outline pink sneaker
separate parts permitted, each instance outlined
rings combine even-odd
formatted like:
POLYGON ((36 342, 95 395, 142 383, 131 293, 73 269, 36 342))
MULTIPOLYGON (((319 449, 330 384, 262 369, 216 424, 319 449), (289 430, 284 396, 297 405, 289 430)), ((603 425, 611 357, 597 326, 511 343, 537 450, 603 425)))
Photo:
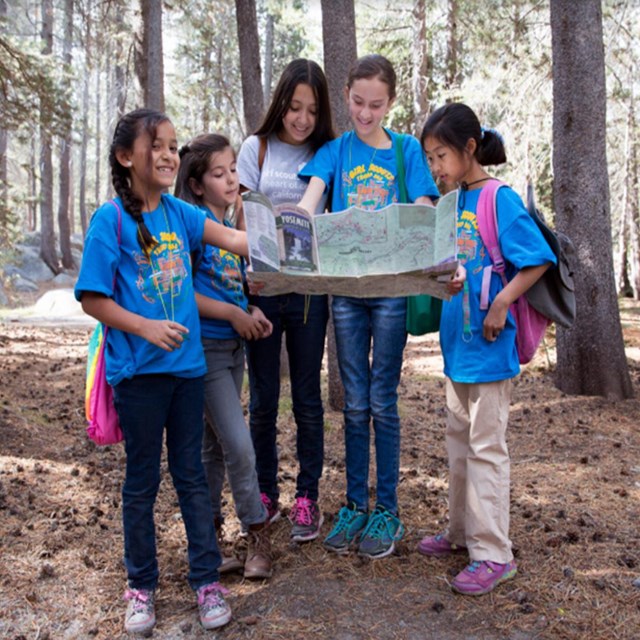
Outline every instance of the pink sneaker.
POLYGON ((270 525, 271 524, 277 521, 281 518, 281 512, 278 503, 273 501, 266 493, 261 493, 261 501, 265 506, 267 510, 267 519, 270 525))
POLYGON ((305 497, 297 497, 289 515, 289 519, 292 525, 291 536, 292 540, 298 542, 305 542, 313 540, 319 535, 320 529, 323 523, 323 516, 318 506, 317 501, 309 499, 305 497))
POLYGON ((499 584, 514 577, 517 572, 517 567, 515 561, 504 564, 497 563, 489 561, 472 561, 466 568, 455 577, 451 584, 452 588, 457 592, 464 595, 482 595, 491 591, 499 584))
POLYGON ((418 552, 424 555, 432 557, 445 557, 453 554, 466 553, 467 549, 466 547, 451 543, 443 536, 445 535, 441 533, 434 536, 427 536, 420 541, 417 548, 418 552))

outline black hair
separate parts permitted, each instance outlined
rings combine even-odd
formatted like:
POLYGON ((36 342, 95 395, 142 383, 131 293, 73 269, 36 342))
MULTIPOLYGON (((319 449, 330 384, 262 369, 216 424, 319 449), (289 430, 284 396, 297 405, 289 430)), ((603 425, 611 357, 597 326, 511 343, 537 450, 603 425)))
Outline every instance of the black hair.
POLYGON ((203 178, 209 167, 211 156, 228 148, 232 148, 229 139, 219 134, 203 134, 195 138, 180 149, 179 153, 181 161, 174 192, 175 196, 193 204, 202 205, 202 197, 194 193, 189 183, 192 178, 200 185, 203 178))
POLYGON ((274 133, 279 133, 284 128, 283 119, 290 107, 296 87, 300 84, 306 84, 311 87, 317 102, 317 114, 315 126, 308 140, 313 151, 317 150, 326 142, 335 138, 335 134, 333 128, 327 81, 324 73, 319 65, 313 61, 301 58, 294 60, 287 65, 281 75, 266 114, 261 124, 255 132, 258 137, 266 137, 274 133))
POLYGON ((448 103, 435 111, 430 115, 425 124, 421 136, 421 144, 424 148, 426 137, 431 137, 461 153, 465 153, 467 144, 470 139, 476 140, 475 156, 480 165, 498 165, 506 162, 506 152, 502 137, 496 130, 483 128, 473 110, 464 103, 448 103))
POLYGON ((347 87, 351 88, 355 80, 364 79, 376 78, 388 85, 390 101, 396 97, 396 73, 390 61, 380 54, 371 54, 362 57, 357 60, 349 71, 347 83, 347 87))
POLYGON ((158 126, 162 123, 170 120, 166 115, 158 111, 143 108, 132 111, 121 117, 116 126, 114 133, 109 155, 109 162, 111 169, 113 186, 117 194, 121 199, 125 209, 136 221, 138 228, 138 242, 146 255, 157 243, 147 227, 142 214, 144 203, 141 197, 133 192, 131 180, 130 170, 119 162, 116 154, 120 151, 132 151, 136 139, 144 133, 148 134, 152 142, 155 138, 158 126))

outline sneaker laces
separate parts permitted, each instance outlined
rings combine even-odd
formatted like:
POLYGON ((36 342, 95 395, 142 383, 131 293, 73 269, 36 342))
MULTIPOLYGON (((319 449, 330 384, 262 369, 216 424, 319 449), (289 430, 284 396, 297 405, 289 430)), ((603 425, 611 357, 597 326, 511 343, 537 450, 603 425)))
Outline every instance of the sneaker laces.
POLYGON ((134 613, 145 611, 151 598, 151 594, 148 590, 138 589, 127 589, 123 597, 124 601, 129 601, 133 600, 133 609, 134 613))
POLYGON ((292 517, 292 521, 300 525, 309 526, 313 524, 313 508, 315 504, 312 500, 305 497, 298 497, 294 504, 292 517))
POLYGON ((227 595, 229 591, 217 582, 202 586, 197 593, 198 605, 219 606, 224 604, 223 595, 227 595))
POLYGON ((362 538, 367 537, 375 539, 382 539, 385 532, 393 540, 399 540, 404 532, 404 527, 397 517, 386 510, 376 510, 369 519, 366 527, 362 534, 362 538), (392 520, 398 520, 398 526, 394 533, 391 529, 391 524, 392 520))
POLYGON ((348 506, 343 506, 339 511, 332 532, 336 534, 340 533, 349 528, 350 525, 357 512, 355 508, 351 508, 348 506))

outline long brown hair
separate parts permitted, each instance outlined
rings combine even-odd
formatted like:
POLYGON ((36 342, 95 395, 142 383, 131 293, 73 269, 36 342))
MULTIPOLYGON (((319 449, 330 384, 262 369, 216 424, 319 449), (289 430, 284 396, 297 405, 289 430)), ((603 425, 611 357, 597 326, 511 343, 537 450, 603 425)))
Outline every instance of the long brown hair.
POLYGON ((144 202, 132 189, 130 169, 122 165, 117 158, 117 152, 122 151, 132 151, 136 139, 146 133, 152 141, 155 139, 158 125, 170 120, 164 113, 149 109, 137 109, 126 114, 118 121, 114 133, 109 155, 113 186, 117 194, 121 199, 125 209, 135 220, 138 228, 138 242, 146 255, 157 243, 147 227, 142 214, 144 202))
POLYGON ((315 127, 308 140, 314 152, 326 142, 335 138, 332 121, 329 93, 326 77, 320 66, 316 62, 306 59, 295 59, 287 65, 279 79, 270 104, 262 123, 254 134, 260 137, 266 137, 274 133, 278 133, 284 128, 283 119, 290 107, 296 87, 300 84, 308 84, 314 93, 317 103, 317 117, 315 127))

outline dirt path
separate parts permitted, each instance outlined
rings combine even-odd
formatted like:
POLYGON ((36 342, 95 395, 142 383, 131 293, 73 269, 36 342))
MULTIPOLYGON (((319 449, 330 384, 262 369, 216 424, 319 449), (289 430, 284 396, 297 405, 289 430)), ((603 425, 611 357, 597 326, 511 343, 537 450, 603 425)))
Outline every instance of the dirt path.
MULTIPOLYGON (((379 640, 515 640, 548 639, 631 640, 640 638, 640 590, 631 586, 640 573, 640 401, 611 403, 599 398, 564 396, 553 387, 543 355, 516 382, 509 438, 513 462, 512 532, 520 576, 488 596, 473 600, 453 595, 447 582, 464 564, 464 559, 430 560, 418 555, 414 547, 422 535, 442 529, 447 515, 447 474, 444 441, 444 398, 437 344, 431 339, 412 339, 408 347, 401 389, 403 432, 400 496, 401 513, 408 530, 396 556, 376 562, 330 556, 317 544, 290 544, 286 520, 274 525, 275 575, 268 583, 249 583, 236 576, 225 578, 235 619, 222 632, 205 634, 197 623, 193 597, 186 584, 185 540, 175 496, 166 472, 157 509, 161 577, 155 638, 207 638, 379 640)), ((124 573, 121 561, 120 490, 124 459, 121 447, 97 449, 84 437, 82 407, 86 342, 91 328, 54 320, 53 326, 32 325, 18 318, 0 323, 0 637, 10 639, 120 638, 122 631, 124 573)), ((326 411, 326 460, 320 495, 328 532, 331 516, 340 506, 344 489, 344 463, 340 413, 326 411)), ((286 390, 281 403, 280 439, 282 503, 290 505, 294 488, 294 436, 286 390)), ((625 334, 633 356, 640 342, 633 310, 625 313, 625 334)), ((630 359, 636 387, 640 368, 630 359)), ((231 517, 230 537, 238 532, 231 517)))

